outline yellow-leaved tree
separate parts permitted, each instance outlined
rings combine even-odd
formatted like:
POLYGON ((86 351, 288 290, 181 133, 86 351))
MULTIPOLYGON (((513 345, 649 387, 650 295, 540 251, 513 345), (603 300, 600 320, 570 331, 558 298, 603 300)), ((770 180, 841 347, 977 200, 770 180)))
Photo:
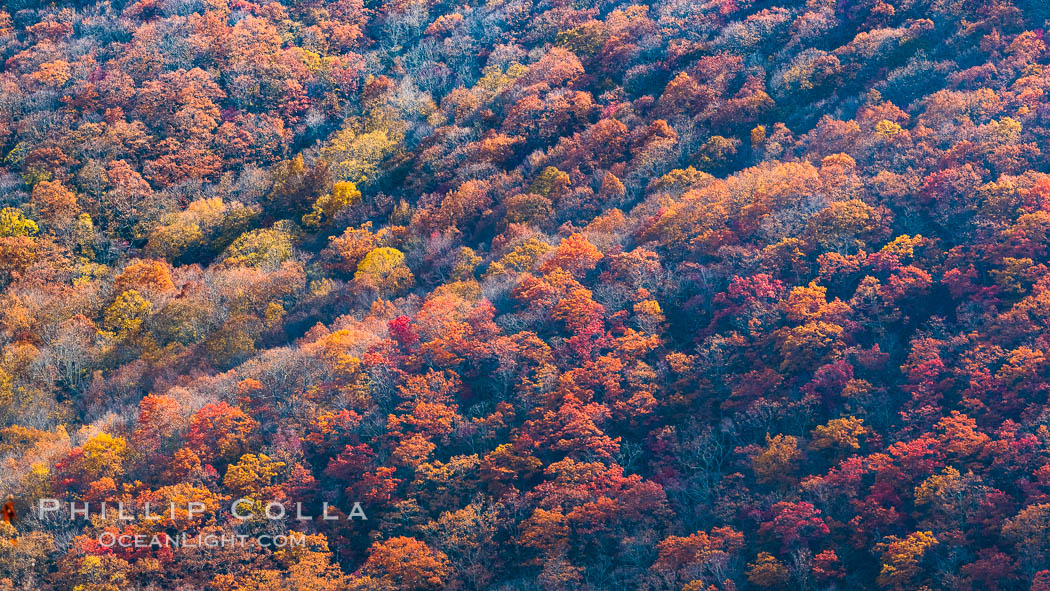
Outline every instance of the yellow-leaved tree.
POLYGON ((410 287, 414 281, 414 276, 406 264, 404 253, 392 247, 380 247, 371 250, 359 264, 354 277, 355 281, 384 293, 390 294, 400 292, 410 287))
POLYGON ((302 217, 302 221, 305 226, 315 228, 335 217, 338 213, 358 202, 361 198, 361 192, 353 182, 345 181, 337 181, 330 192, 319 197, 312 207, 312 211, 302 217))

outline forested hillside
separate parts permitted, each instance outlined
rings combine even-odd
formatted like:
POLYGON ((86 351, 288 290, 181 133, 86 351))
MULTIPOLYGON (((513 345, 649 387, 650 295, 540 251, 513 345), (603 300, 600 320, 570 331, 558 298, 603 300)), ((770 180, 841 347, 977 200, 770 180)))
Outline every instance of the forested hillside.
POLYGON ((357 0, 6 0, 0 10, 0 494, 10 496, 14 518, 0 525, 0 590, 140 591, 607 591, 891 590, 1050 591, 1050 51, 1044 39, 1050 8, 1043 0, 665 0, 640 5, 612 0, 367 1, 357 0), (247 543, 212 547, 107 544, 118 535, 246 536, 247 543), (36 512, 39 499, 90 504, 90 520, 36 512), (132 519, 96 513, 102 502, 123 504, 132 519), (267 547, 263 535, 304 539, 301 545, 267 547), (264 517, 271 501, 289 509, 284 519, 264 517), (230 514, 237 498, 252 509, 248 520, 230 514))

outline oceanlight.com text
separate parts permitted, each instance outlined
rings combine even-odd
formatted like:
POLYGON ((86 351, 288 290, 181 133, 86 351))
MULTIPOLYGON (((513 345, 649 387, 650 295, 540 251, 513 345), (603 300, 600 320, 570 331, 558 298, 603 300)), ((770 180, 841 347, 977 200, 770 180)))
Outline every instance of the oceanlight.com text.
POLYGON ((150 535, 142 534, 118 534, 111 532, 104 532, 96 538, 100 545, 107 548, 117 547, 126 549, 161 548, 214 548, 243 547, 253 541, 262 547, 271 548, 300 547, 305 545, 306 538, 304 534, 292 532, 287 535, 266 535, 252 536, 237 534, 203 534, 191 535, 184 532, 174 535, 163 533, 150 535))

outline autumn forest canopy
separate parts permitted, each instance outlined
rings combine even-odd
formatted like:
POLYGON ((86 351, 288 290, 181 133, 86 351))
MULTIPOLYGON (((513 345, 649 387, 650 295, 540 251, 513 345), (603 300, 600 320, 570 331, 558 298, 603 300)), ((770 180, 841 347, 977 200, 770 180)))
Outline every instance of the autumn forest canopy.
POLYGON ((0 529, 0 591, 760 591, 1050 591, 1050 46, 1050 6, 1041 0, 505 0, 54 0, 8 0, 0 5, 0 503, 12 502, 0 529), (179 533, 246 536, 249 543, 218 547, 114 546, 105 538, 179 533), (44 498, 93 506, 89 520, 33 512, 44 498), (267 519, 262 509, 271 501, 318 516, 326 503, 336 520, 267 519), (95 513, 101 502, 124 504, 133 519, 95 513), (263 536, 299 537, 298 546, 267 547, 263 536), (235 498, 254 511, 246 520, 230 515, 235 498), (156 520, 143 514, 145 503, 165 510, 156 520))

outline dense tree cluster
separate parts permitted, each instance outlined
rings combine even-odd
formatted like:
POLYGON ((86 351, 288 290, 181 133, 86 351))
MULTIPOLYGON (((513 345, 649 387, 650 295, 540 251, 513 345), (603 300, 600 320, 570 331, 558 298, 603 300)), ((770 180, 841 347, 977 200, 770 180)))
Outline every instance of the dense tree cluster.
POLYGON ((12 0, 0 10, 0 492, 13 496, 17 519, 0 525, 0 590, 649 590, 1050 590, 1050 152, 1050 49, 1043 37, 1050 10, 1041 0, 665 0, 654 2, 363 0, 12 0), (106 546, 100 535, 248 535, 250 543, 220 548, 106 546), (138 518, 40 519, 30 505, 49 497, 80 503, 124 503, 138 518), (315 520, 264 519, 267 501, 303 506, 315 520), (257 543, 260 535, 303 535, 303 545, 278 548, 257 543), (235 498, 254 516, 242 521, 229 514, 235 498), (149 520, 144 505, 178 509, 149 520), (350 518, 357 502, 368 520, 350 518))

